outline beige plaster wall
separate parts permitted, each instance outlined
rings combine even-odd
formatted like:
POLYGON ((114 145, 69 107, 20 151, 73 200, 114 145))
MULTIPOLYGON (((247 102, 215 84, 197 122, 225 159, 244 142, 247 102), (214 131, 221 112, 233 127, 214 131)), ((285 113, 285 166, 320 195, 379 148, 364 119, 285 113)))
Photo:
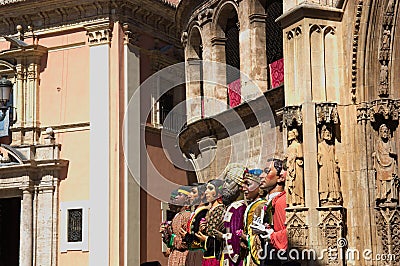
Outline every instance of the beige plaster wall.
POLYGON ((42 60, 42 69, 39 95, 40 109, 40 121, 43 126, 70 124, 82 122, 89 122, 89 47, 87 46, 82 46, 86 39, 84 32, 78 32, 56 37, 51 37, 40 39, 39 44, 43 45, 49 48, 48 56, 42 60))

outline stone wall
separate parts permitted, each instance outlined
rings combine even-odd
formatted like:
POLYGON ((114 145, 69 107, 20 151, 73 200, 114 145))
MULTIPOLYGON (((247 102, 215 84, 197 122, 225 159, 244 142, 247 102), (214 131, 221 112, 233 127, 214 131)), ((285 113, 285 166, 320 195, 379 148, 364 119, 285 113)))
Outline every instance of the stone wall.
MULTIPOLYGON (((256 126, 251 127, 244 131, 217 141, 215 149, 213 151, 213 159, 210 165, 206 168, 196 173, 200 182, 204 182, 216 178, 221 175, 228 163, 243 163, 249 168, 264 168, 267 159, 273 157, 278 157, 282 158, 283 154, 283 139, 282 128, 278 126, 271 126, 271 122, 265 122, 256 126)), ((197 160, 198 165, 202 163, 200 161, 206 159, 200 155, 197 160)))

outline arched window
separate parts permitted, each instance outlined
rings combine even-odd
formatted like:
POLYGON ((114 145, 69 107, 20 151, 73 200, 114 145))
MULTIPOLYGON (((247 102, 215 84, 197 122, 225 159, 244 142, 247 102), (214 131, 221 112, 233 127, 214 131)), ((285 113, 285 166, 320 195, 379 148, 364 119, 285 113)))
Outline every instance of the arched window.
POLYGON ((231 5, 226 5, 222 7, 217 21, 220 37, 225 38, 225 62, 220 62, 226 64, 226 83, 228 87, 227 96, 227 103, 231 108, 241 103, 240 73, 240 63, 239 40, 239 25, 238 16, 235 8, 231 5))

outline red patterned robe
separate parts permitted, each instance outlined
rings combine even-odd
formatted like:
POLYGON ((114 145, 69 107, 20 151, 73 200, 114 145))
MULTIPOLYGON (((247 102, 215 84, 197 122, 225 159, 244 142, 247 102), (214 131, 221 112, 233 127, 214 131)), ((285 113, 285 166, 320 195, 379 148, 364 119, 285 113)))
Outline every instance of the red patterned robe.
POLYGON ((186 243, 182 241, 182 238, 180 234, 180 229, 183 228, 185 229, 191 214, 189 211, 181 211, 176 215, 172 221, 173 240, 171 238, 172 244, 172 251, 169 257, 168 266, 185 266, 187 257, 188 251, 186 243))

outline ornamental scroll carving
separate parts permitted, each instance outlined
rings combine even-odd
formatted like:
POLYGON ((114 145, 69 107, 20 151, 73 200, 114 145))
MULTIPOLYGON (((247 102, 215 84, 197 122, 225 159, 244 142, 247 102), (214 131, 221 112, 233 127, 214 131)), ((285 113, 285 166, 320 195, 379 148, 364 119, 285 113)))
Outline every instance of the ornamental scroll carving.
POLYGON ((288 106, 284 108, 283 117, 283 125, 286 127, 301 126, 303 122, 302 115, 301 106, 288 106))

